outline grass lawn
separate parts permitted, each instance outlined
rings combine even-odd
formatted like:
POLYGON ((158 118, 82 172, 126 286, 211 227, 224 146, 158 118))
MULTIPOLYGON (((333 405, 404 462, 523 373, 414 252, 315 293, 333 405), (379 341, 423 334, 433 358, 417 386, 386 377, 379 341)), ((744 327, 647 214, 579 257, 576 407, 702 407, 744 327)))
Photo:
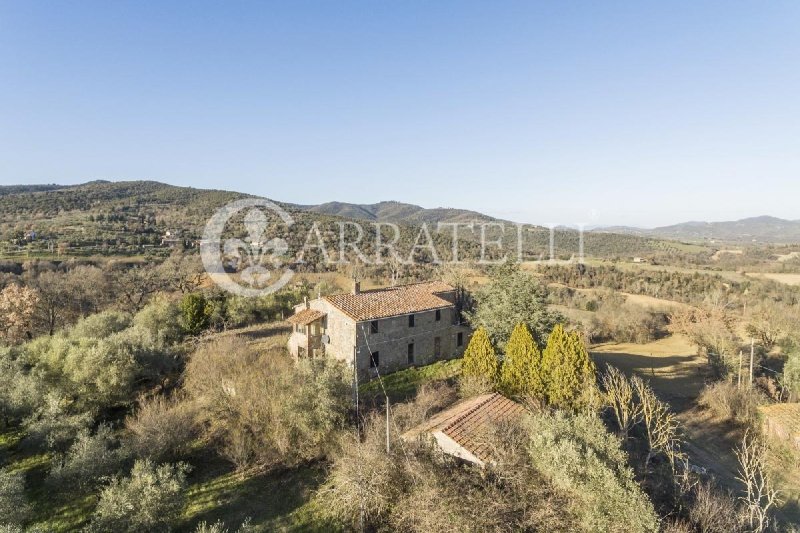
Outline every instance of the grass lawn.
POLYGON ((263 473, 237 473, 230 464, 218 458, 212 458, 203 463, 203 470, 197 469, 189 477, 189 486, 186 493, 186 504, 181 522, 177 529, 181 531, 193 531, 199 523, 204 521, 210 524, 222 520, 230 531, 234 531, 247 520, 256 531, 314 531, 310 500, 311 494, 325 478, 325 466, 319 463, 301 465, 292 469, 263 473))
MULTIPOLYGON (((411 398, 422 384, 434 381, 450 380, 461 373, 461 358, 444 361, 439 361, 429 365, 409 368, 382 376, 383 385, 389 397, 392 402, 400 402, 411 398)), ((381 388, 380 380, 375 379, 359 386, 360 393, 366 396, 382 396, 383 392, 381 388)))
POLYGON ((12 472, 25 474, 26 493, 34 514, 27 525, 36 525, 44 531, 61 532, 74 531, 86 525, 96 502, 96 495, 83 495, 73 491, 56 497, 51 489, 45 483, 52 459, 51 454, 31 451, 21 444, 24 434, 20 429, 11 429, 0 434, 0 466, 12 472))

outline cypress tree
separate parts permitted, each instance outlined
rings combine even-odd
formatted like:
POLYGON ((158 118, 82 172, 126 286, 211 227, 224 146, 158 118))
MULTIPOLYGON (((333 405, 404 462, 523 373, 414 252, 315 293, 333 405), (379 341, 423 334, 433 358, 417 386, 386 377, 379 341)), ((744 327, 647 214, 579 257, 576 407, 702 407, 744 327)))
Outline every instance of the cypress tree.
POLYGON ((566 333, 561 325, 557 325, 549 337, 547 346, 543 354, 543 373, 545 377, 546 393, 548 402, 553 405, 566 408, 577 408, 587 393, 595 384, 595 367, 578 332, 566 333))
POLYGON ((492 345, 488 334, 485 328, 479 327, 473 335, 465 351, 462 364, 462 375, 470 377, 482 377, 487 379, 492 383, 496 383, 498 379, 499 367, 499 363, 494 349, 492 345))
POLYGON ((544 393, 541 372, 541 354, 526 323, 518 323, 512 332, 506 347, 505 357, 501 372, 501 387, 506 394, 513 395, 528 394, 541 397, 544 393))

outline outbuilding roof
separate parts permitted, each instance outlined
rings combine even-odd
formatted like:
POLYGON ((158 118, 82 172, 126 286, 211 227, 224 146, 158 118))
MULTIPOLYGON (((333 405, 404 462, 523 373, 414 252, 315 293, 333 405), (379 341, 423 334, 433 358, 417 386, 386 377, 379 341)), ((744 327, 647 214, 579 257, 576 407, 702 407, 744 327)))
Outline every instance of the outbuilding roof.
POLYGON ((403 434, 403 439, 413 439, 425 434, 431 434, 442 433, 479 460, 484 463, 490 460, 490 448, 486 440, 487 433, 491 425, 516 419, 522 415, 526 410, 522 405, 497 393, 490 393, 462 401, 434 416, 429 420, 403 434))
POLYGON ((441 296, 445 293, 455 291, 453 287, 446 283, 438 281, 434 281, 361 291, 355 294, 347 293, 323 297, 335 307, 350 317, 358 321, 370 320, 450 307, 454 304, 441 296))

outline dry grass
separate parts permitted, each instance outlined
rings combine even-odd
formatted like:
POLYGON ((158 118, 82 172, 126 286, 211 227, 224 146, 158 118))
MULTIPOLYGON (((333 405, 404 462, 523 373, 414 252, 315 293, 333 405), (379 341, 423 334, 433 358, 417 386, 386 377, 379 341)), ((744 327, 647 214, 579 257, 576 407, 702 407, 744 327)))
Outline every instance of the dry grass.
POLYGON ((789 285, 800 285, 800 274, 786 273, 761 273, 749 272, 745 274, 749 277, 765 279, 769 279, 781 283, 789 285))
POLYGON ((670 403, 675 410, 679 412, 688 408, 698 396, 704 385, 705 359, 697 355, 697 350, 685 336, 673 335, 646 344, 624 343, 607 343, 594 346, 591 350, 594 361, 601 367, 605 364, 610 364, 620 369, 628 375, 637 374, 649 380, 653 388, 660 398, 670 403))

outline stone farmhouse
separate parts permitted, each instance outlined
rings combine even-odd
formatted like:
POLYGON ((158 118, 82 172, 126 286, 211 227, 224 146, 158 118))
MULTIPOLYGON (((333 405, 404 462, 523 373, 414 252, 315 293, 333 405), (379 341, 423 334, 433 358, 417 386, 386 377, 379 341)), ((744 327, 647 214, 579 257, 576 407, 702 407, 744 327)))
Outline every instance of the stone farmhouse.
POLYGON ((315 357, 333 357, 355 366, 361 379, 368 379, 378 375, 417 365, 425 365, 440 359, 448 359, 462 355, 469 340, 470 329, 462 323, 456 305, 456 290, 444 282, 425 282, 406 285, 361 291, 359 283, 355 283, 353 292, 322 297, 303 303, 295 308, 295 314, 288 319, 293 327, 288 344, 290 353, 296 358, 315 357))

